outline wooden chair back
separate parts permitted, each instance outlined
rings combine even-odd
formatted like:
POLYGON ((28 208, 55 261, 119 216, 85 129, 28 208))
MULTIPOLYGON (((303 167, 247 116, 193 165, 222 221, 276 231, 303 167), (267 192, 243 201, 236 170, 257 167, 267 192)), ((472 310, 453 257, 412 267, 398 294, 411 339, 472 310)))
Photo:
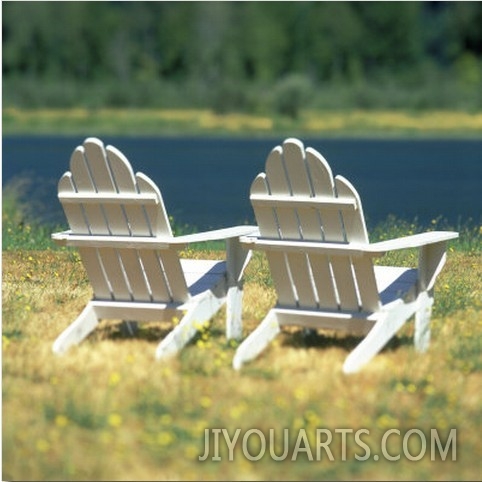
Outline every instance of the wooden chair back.
MULTIPOLYGON (((99 139, 89 138, 73 152, 70 163, 70 170, 61 177, 58 187, 58 195, 73 234, 91 235, 94 240, 99 236, 143 238, 148 237, 172 237, 172 231, 161 194, 154 182, 142 173, 134 173, 129 162, 122 153, 112 146, 105 147, 99 139)), ((158 250, 148 247, 140 250, 137 243, 135 248, 125 248, 101 247, 97 241, 94 246, 78 248, 94 291, 94 299, 123 301, 184 302, 189 298, 188 291, 178 255, 175 250, 158 250)))
POLYGON ((330 167, 322 155, 312 148, 305 148, 298 139, 287 139, 282 146, 278 146, 271 151, 266 162, 266 172, 258 175, 251 186, 250 198, 262 238, 276 240, 297 241, 298 249, 267 249, 268 260, 278 296, 278 304, 282 306, 312 309, 371 312, 379 309, 380 303, 371 257, 356 257, 341 253, 325 252, 321 250, 306 252, 299 248, 299 241, 311 241, 337 244, 358 243, 369 243, 361 201, 358 194, 350 182, 340 175, 334 178, 330 167))

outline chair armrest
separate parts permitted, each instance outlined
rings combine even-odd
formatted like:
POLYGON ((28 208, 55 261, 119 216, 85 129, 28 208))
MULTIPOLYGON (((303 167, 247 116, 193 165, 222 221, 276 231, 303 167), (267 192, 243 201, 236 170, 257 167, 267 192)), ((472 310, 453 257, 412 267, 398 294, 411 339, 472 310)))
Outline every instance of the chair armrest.
POLYGON ((367 252, 378 253, 383 253, 395 250, 413 248, 419 248, 427 245, 441 242, 445 242, 449 240, 458 238, 459 234, 457 232, 445 231, 434 231, 432 232, 427 232, 379 242, 368 244, 366 250, 367 252))
POLYGON ((77 247, 99 247, 147 249, 162 249, 181 248, 190 243, 236 238, 256 231, 256 227, 243 225, 206 232, 174 237, 127 236, 109 235, 73 234, 70 230, 52 234, 52 238, 58 245, 77 247))
POLYGON ((259 229, 255 226, 241 225, 232 227, 185 235, 177 236, 171 239, 170 243, 177 244, 185 244, 209 241, 229 239, 249 235, 256 235, 259 229))
POLYGON ((239 241, 251 249, 268 250, 274 250, 290 252, 322 252, 333 255, 347 255, 356 257, 363 256, 383 256, 387 251, 410 248, 422 247, 444 242, 458 237, 458 233, 454 232, 429 232, 370 244, 368 243, 342 243, 315 241, 291 240, 287 240, 260 238, 255 235, 242 236, 239 241))
POLYGON ((369 252, 368 250, 369 244, 365 243, 345 243, 314 241, 262 238, 254 236, 242 236, 239 241, 249 249, 265 251, 278 251, 296 253, 309 253, 318 254, 322 253, 334 256, 344 256, 361 257, 366 255, 371 256, 381 256, 385 253, 369 252))
POLYGON ((69 238, 72 234, 71 230, 67 230, 65 231, 53 233, 51 235, 51 239, 57 244, 63 246, 69 246, 68 242, 69 238))
POLYGON ((418 269, 418 289, 421 291, 429 291, 433 289, 437 277, 440 273, 446 261, 446 244, 449 240, 458 238, 459 234, 457 232, 439 231, 433 231, 414 235, 372 244, 369 248, 375 251, 379 250, 384 253, 388 251, 409 248, 420 248, 419 252, 418 269))
POLYGON ((168 249, 173 245, 172 240, 175 238, 170 237, 160 238, 162 237, 139 236, 113 235, 104 235, 74 234, 69 230, 67 231, 53 233, 51 237, 53 241, 62 246, 85 248, 89 247, 96 248, 117 248, 154 249, 168 249))

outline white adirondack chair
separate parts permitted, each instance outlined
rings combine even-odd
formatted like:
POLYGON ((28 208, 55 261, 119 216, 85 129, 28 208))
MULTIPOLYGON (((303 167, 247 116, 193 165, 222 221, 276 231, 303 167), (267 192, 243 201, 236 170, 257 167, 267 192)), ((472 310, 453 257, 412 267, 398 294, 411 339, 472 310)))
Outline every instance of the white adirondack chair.
POLYGON ((242 274, 250 254, 239 244, 239 236, 253 232, 254 227, 240 226, 201 233, 174 237, 159 189, 148 177, 141 173, 134 174, 129 162, 120 151, 111 146, 105 147, 97 138, 87 138, 83 145, 76 148, 71 157, 70 170, 61 177, 58 187, 58 196, 69 222, 70 230, 53 234, 52 238, 59 244, 76 247, 80 254, 94 292, 93 298, 78 317, 54 342, 53 351, 58 354, 64 353, 70 346, 80 343, 98 324, 101 319, 114 319, 144 321, 163 321, 178 317, 180 321, 158 346, 155 354, 157 359, 176 353, 195 335, 200 325, 211 318, 226 301, 227 305, 226 335, 228 339, 242 337, 241 316, 242 274), (189 243, 216 240, 226 240, 226 261, 180 259, 178 251, 189 243))
POLYGON ((252 184, 250 197, 260 232, 258 236, 248 236, 241 239, 250 249, 265 250, 277 295, 277 303, 260 324, 239 346, 233 360, 234 369, 238 369, 246 362, 256 357, 279 332, 282 325, 299 325, 306 328, 343 330, 366 335, 344 362, 343 369, 345 373, 355 372, 380 351, 410 317, 415 314, 415 346, 418 351, 427 350, 430 335, 429 326, 435 281, 446 260, 446 241, 459 237, 457 232, 430 232, 369 244, 362 207, 358 193, 345 178, 338 176, 334 179, 327 161, 315 149, 307 148, 297 139, 287 139, 282 145, 273 149, 266 160, 266 173, 259 174, 252 184), (375 266, 372 259, 390 251, 404 248, 420 248, 418 269, 375 266))

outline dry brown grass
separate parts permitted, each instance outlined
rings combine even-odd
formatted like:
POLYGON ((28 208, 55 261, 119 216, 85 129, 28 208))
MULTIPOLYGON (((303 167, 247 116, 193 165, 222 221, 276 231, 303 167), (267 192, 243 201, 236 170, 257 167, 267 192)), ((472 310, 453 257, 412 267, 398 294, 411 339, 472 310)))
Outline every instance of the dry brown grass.
MULTIPOLYGON (((104 323, 90 338, 61 358, 50 353, 53 340, 79 313, 92 294, 82 266, 75 253, 62 251, 9 251, 3 253, 3 480, 157 480, 370 479, 479 480, 482 424, 481 402, 482 268, 481 255, 452 252, 437 285, 436 303, 446 306, 446 316, 438 309, 433 319, 431 348, 423 357, 413 350, 411 323, 405 326, 391 344, 357 375, 346 376, 340 371, 345 357, 358 340, 325 333, 306 340, 298 329, 285 330, 261 357, 238 374, 230 368, 235 347, 224 340, 223 311, 214 320, 209 330, 204 332, 176 358, 160 364, 153 361, 156 342, 168 327, 153 324, 141 326, 136 339, 123 335, 117 322, 104 323), (457 429, 457 460, 430 460, 430 449, 420 461, 401 460, 357 461, 353 455, 361 451, 348 436, 347 461, 342 461, 339 437, 330 446, 336 461, 329 461, 323 451, 321 460, 309 461, 302 451, 294 461, 275 462, 267 455, 255 463, 243 457, 240 442, 233 461, 228 461, 226 446, 221 452, 224 460, 200 462, 197 457, 204 452, 204 428, 226 428, 232 436, 235 429, 275 430, 280 441, 283 427, 294 437, 304 428, 314 448, 316 428, 367 428, 371 433, 362 439, 378 454, 380 439, 387 429, 399 429, 402 435, 414 427, 427 433, 434 427, 444 438, 452 427, 457 429), (466 301, 459 307, 456 297, 466 301)), ((244 310, 245 334, 256 325, 275 301, 264 259, 255 256, 247 274, 244 310)), ((391 454, 401 453, 401 438, 392 437, 391 454)))

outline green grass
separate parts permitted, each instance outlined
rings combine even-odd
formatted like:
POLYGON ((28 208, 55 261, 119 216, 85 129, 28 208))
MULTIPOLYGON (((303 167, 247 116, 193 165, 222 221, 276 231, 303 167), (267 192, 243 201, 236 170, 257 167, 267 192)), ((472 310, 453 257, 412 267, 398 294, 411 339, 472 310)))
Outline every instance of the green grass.
MULTIPOLYGON (((413 351, 413 323, 406 324, 389 345, 357 375, 347 376, 340 372, 344 359, 360 339, 321 332, 308 338, 298 329, 286 329, 257 360, 238 373, 230 367, 237 343, 226 342, 223 309, 175 359, 160 363, 153 360, 157 341, 171 328, 170 324, 142 324, 136 337, 128 337, 118 321, 103 322, 89 338, 62 357, 53 356, 50 349, 56 336, 78 315, 93 294, 76 250, 56 249, 33 249, 29 239, 36 239, 35 246, 50 246, 48 229, 32 222, 28 232, 17 204, 4 199, 3 223, 9 237, 4 238, 2 283, 3 455, 3 480, 267 480, 354 479, 365 480, 472 480, 480 478, 482 357, 482 233, 479 226, 465 226, 459 240, 450 243, 447 263, 436 284, 431 347, 423 356, 413 351), (428 435, 435 428, 444 442, 452 428, 457 429, 457 460, 430 460, 430 446, 421 461, 410 461, 402 455, 396 463, 381 458, 357 461, 354 454, 364 455, 349 433, 346 460, 342 460, 340 437, 334 429, 368 429, 362 439, 374 454, 380 454, 380 441, 388 429, 400 429, 401 436, 391 435, 388 450, 392 456, 402 452, 402 435, 415 428, 428 435), (250 429, 258 429, 267 435, 272 428, 279 443, 285 428, 290 430, 290 454, 283 462, 274 462, 268 452, 260 461, 249 461, 242 453, 241 437, 250 429), (228 451, 221 435, 221 461, 198 461, 203 452, 205 428, 225 428, 232 437, 237 428, 243 430, 232 462, 227 459, 228 451), (316 429, 331 429, 334 438, 329 447, 335 460, 330 462, 323 448, 321 460, 316 459, 316 429), (291 460, 299 430, 304 429, 315 458, 312 462, 302 450, 291 460)), ((249 334, 276 300, 265 256, 257 252, 247 269, 243 310, 244 334, 249 334)), ((372 230, 372 240, 416 232, 423 227, 393 219, 372 230)), ((416 264, 416 254, 411 250, 381 259, 385 263, 416 264)), ((190 250, 183 254, 189 257, 223 257, 225 252, 190 250)), ((416 436, 410 439, 412 454, 419 453, 416 436)), ((258 450, 254 435, 248 448, 255 455, 258 450)))
POLYGON ((61 109, 20 109, 7 106, 3 111, 3 122, 2 126, 4 135, 20 134, 131 135, 230 135, 266 136, 271 135, 372 136, 395 137, 458 137, 479 138, 482 132, 482 114, 478 112, 468 112, 449 110, 442 111, 377 110, 306 109, 295 119, 281 115, 234 113, 220 114, 207 109, 89 109, 83 108, 61 109))

